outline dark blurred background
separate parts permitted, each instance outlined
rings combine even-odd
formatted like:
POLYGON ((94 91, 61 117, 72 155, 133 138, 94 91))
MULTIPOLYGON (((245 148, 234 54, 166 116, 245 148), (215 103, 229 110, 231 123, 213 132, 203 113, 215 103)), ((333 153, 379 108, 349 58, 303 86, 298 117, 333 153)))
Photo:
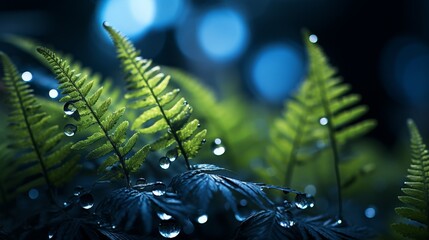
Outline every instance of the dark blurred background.
MULTIPOLYGON (((381 123, 371 135, 388 145, 394 144, 398 138, 397 133, 405 130, 405 119, 412 116, 419 125, 423 133, 428 133, 429 126, 424 126, 428 119, 427 101, 429 97, 429 2, 422 0, 405 1, 333 0, 248 0, 224 1, 170 0, 110 0, 102 1, 88 0, 44 1, 3 0, 0 5, 0 34, 15 34, 36 39, 66 53, 70 53, 85 65, 106 76, 111 76, 119 82, 121 75, 112 45, 100 25, 105 20, 130 37, 142 51, 144 57, 153 58, 157 64, 179 67, 197 76, 215 89, 220 89, 234 79, 248 97, 280 111, 284 101, 299 84, 306 74, 306 56, 301 33, 305 28, 317 36, 317 40, 345 81, 352 85, 353 91, 362 94, 364 103, 370 106, 370 115, 381 123)), ((25 54, 2 42, 0 47, 16 61, 21 71, 32 71, 32 64, 25 54)), ((34 84, 46 88, 45 94, 56 85, 47 78, 34 78, 34 84)))

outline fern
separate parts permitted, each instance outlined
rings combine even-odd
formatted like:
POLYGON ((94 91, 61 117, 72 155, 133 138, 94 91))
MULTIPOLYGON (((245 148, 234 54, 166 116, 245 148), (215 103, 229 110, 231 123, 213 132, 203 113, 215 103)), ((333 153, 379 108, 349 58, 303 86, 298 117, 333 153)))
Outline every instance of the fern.
POLYGON ((407 186, 401 189, 405 195, 398 197, 401 202, 406 206, 394 208, 398 215, 411 221, 408 223, 396 223, 392 224, 393 229, 405 237, 412 239, 429 239, 429 154, 416 125, 412 120, 408 120, 408 125, 411 136, 411 162, 407 178, 409 179, 405 183, 407 186))
POLYGON ((91 92, 93 88, 93 81, 87 81, 87 78, 69 67, 68 62, 56 56, 56 54, 47 48, 38 48, 37 50, 50 64, 59 81, 62 92, 65 96, 59 100, 68 104, 73 104, 76 108, 81 118, 78 122, 78 128, 85 129, 94 125, 98 127, 98 131, 95 131, 85 139, 77 142, 71 147, 74 149, 82 149, 87 147, 92 144, 96 144, 92 151, 87 154, 87 159, 97 159, 103 157, 107 157, 102 166, 106 168, 115 164, 119 163, 128 188, 130 183, 129 174, 130 169, 127 166, 127 162, 143 161, 147 152, 147 148, 142 148, 133 155, 127 158, 136 143, 138 134, 136 133, 128 139, 126 138, 127 130, 129 125, 128 121, 118 122, 124 113, 125 107, 121 108, 111 113, 106 114, 111 103, 110 97, 100 103, 99 99, 103 92, 103 88, 99 88, 91 92))
POLYGON ((257 119, 254 112, 249 109, 249 106, 255 107, 255 105, 247 104, 248 100, 237 94, 238 89, 228 85, 231 94, 226 94, 223 99, 218 99, 213 91, 194 77, 178 69, 172 68, 166 68, 166 72, 172 75, 172 82, 178 85, 184 93, 184 95, 192 101, 196 113, 208 130, 208 139, 221 138, 223 146, 226 150, 224 154, 226 159, 236 167, 241 168, 249 165, 249 161, 256 158, 263 148, 263 138, 256 125, 253 119, 257 119))
POLYGON ((376 121, 371 119, 367 120, 359 121, 356 120, 367 112, 367 107, 362 105, 357 105, 360 99, 359 95, 353 94, 347 94, 350 90, 350 86, 341 82, 341 80, 335 77, 336 71, 330 67, 324 54, 318 45, 309 41, 307 36, 306 44, 310 62, 308 80, 314 87, 315 101, 320 103, 319 109, 315 110, 316 115, 320 122, 327 130, 327 138, 334 157, 334 166, 337 186, 339 210, 338 212, 340 219, 342 215, 341 182, 339 168, 340 159, 339 154, 339 144, 345 143, 346 141, 364 134, 376 126, 376 121))
POLYGON ((52 193, 54 187, 58 186, 66 182, 75 174, 78 169, 78 164, 79 156, 75 154, 73 156, 70 148, 71 144, 59 144, 65 134, 61 133, 57 125, 52 125, 49 121, 50 116, 43 111, 33 95, 27 83, 21 81, 17 69, 10 60, 4 53, 0 53, 0 57, 2 61, 5 75, 4 80, 9 96, 9 101, 12 111, 9 116, 10 128, 13 141, 11 147, 16 151, 15 162, 18 166, 9 187, 15 193, 23 192, 31 188, 45 184, 47 185, 52 193))
POLYGON ((166 89, 169 83, 170 77, 163 74, 157 66, 153 67, 151 61, 143 59, 139 56, 139 53, 128 39, 123 36, 117 31, 104 22, 104 27, 110 35, 117 49, 118 57, 122 64, 123 70, 126 74, 126 81, 128 92, 125 96, 129 102, 128 106, 135 109, 141 109, 142 113, 136 118, 131 127, 132 129, 144 134, 161 134, 167 130, 155 143, 151 144, 151 150, 165 149, 175 143, 177 145, 178 151, 184 158, 188 169, 190 169, 189 159, 193 158, 197 153, 205 140, 206 130, 198 130, 199 122, 197 119, 190 120, 192 109, 184 98, 177 99, 179 89, 168 91, 166 89))
POLYGON ((290 186, 293 176, 294 169, 299 160, 298 155, 300 149, 307 143, 314 140, 313 132, 315 131, 315 117, 313 114, 313 110, 315 107, 315 103, 311 95, 312 86, 309 81, 304 82, 294 98, 287 101, 285 105, 285 111, 282 117, 275 120, 270 130, 271 143, 268 147, 268 154, 267 161, 277 178, 284 179, 284 183, 286 186, 290 186))

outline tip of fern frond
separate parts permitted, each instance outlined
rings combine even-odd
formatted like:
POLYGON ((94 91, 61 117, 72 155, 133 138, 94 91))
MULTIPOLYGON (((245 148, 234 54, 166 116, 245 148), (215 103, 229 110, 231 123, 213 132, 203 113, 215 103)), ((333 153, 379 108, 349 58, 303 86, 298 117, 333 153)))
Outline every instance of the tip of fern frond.
POLYGON ((36 46, 36 51, 41 54, 45 53, 46 52, 44 47, 38 46, 37 48, 36 46))
POLYGON ((407 124, 409 127, 414 126, 415 126, 415 125, 414 121, 410 118, 408 119, 407 120, 407 124))
POLYGON ((102 23, 103 27, 107 28, 105 27, 111 27, 110 23, 106 21, 105 21, 102 23))

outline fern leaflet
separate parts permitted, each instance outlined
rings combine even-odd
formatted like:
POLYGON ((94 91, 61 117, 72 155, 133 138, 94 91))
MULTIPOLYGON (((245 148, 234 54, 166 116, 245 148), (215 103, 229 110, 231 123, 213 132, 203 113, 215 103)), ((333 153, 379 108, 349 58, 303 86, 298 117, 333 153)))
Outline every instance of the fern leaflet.
POLYGON ((4 79, 7 90, 10 96, 9 101, 12 111, 9 116, 10 128, 13 141, 11 147, 16 150, 15 161, 18 166, 9 187, 9 191, 16 193, 23 192, 33 187, 47 184, 52 194, 53 188, 66 182, 77 172, 79 155, 71 155, 71 144, 60 144, 64 134, 59 129, 57 125, 51 125, 49 121, 50 116, 42 110, 35 98, 28 84, 21 80, 16 68, 10 60, 4 53, 0 53, 0 57, 2 61, 5 75, 4 79))
POLYGON ((112 113, 106 114, 111 102, 110 97, 103 101, 98 101, 103 92, 103 88, 99 88, 91 92, 94 81, 87 81, 87 78, 71 69, 67 61, 57 57, 55 53, 48 49, 43 47, 36 49, 49 63, 57 76, 64 97, 60 99, 60 102, 66 102, 66 104, 73 104, 76 108, 81 118, 78 122, 78 127, 82 129, 88 128, 94 125, 98 127, 100 131, 95 131, 85 139, 77 142, 71 147, 74 149, 82 149, 87 147, 92 144, 96 144, 96 148, 87 154, 87 159, 97 159, 106 156, 108 156, 102 166, 106 168, 119 163, 128 188, 130 186, 129 175, 129 170, 127 167, 127 162, 135 161, 136 158, 142 159, 146 156, 147 148, 142 148, 128 159, 126 157, 131 151, 137 140, 137 132, 128 139, 126 136, 129 124, 127 120, 118 123, 125 111, 124 107, 117 110, 112 113))
POLYGON ((184 98, 177 99, 179 89, 175 89, 171 91, 166 90, 169 83, 170 77, 163 74, 158 66, 153 67, 151 60, 142 59, 138 52, 130 41, 110 26, 104 23, 104 27, 110 35, 117 49, 118 57, 122 64, 123 70, 127 75, 126 78, 127 90, 129 91, 125 96, 128 100, 131 108, 144 110, 133 123, 131 127, 132 129, 144 134, 159 134, 167 130, 163 136, 150 146, 152 150, 167 148, 176 142, 178 151, 184 158, 188 169, 190 169, 189 159, 193 158, 197 153, 205 139, 206 129, 198 131, 199 121, 196 119, 190 120, 192 109, 184 98))
POLYGON ((393 229, 405 237, 412 239, 429 239, 429 154, 416 125, 412 120, 408 120, 408 125, 411 136, 411 162, 407 178, 409 179, 405 183, 407 186, 401 189, 405 195, 398 197, 401 202, 405 204, 405 206, 395 208, 396 213, 402 217, 412 221, 409 223, 395 223, 391 225, 393 229))

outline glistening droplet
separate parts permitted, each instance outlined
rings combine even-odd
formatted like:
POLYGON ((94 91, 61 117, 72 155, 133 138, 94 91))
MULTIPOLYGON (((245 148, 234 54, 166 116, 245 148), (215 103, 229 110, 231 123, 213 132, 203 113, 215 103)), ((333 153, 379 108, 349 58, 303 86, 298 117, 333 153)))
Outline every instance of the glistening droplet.
POLYGON ((94 204, 94 199, 92 195, 92 194, 87 193, 82 195, 81 195, 79 199, 80 206, 84 209, 87 209, 85 210, 92 208, 94 204))
POLYGON ((79 196, 83 193, 84 189, 82 186, 76 186, 74 189, 73 195, 75 196, 79 196))
POLYGON ((77 127, 75 125, 71 124, 66 124, 64 127, 64 134, 67 136, 74 136, 74 135, 76 132, 77 131, 77 127))
POLYGON ((172 162, 176 160, 178 156, 178 152, 177 149, 173 148, 175 149, 172 149, 168 151, 167 150, 166 157, 170 160, 168 161, 172 162))
POLYGON ((52 239, 54 237, 55 233, 55 231, 53 230, 49 230, 48 235, 48 239, 52 239))
POLYGON ((309 194, 297 194, 295 198, 295 203, 296 207, 301 209, 305 209, 309 207, 314 207, 314 198, 309 194))
POLYGON ((168 169, 170 165, 170 161, 169 158, 165 157, 161 157, 159 160, 159 166, 163 169, 168 169))
POLYGON ((178 224, 176 220, 172 219, 164 221, 161 221, 158 228, 159 230, 160 235, 165 238, 173 238, 177 237, 180 233, 181 229, 181 225, 178 224))
POLYGON ((153 195, 157 196, 161 196, 165 194, 166 189, 166 185, 162 182, 155 182, 152 186, 152 191, 153 195))
POLYGON ((201 224, 203 224, 207 222, 208 220, 208 216, 205 214, 202 215, 197 218, 197 222, 201 224))
POLYGON ((173 217, 172 216, 167 214, 163 212, 157 212, 157 215, 160 220, 169 220, 173 217))
POLYGON ((64 104, 64 108, 63 109, 65 114, 69 116, 73 115, 76 111, 77 110, 76 106, 75 106, 73 101, 69 101, 64 104))
POLYGON ((147 183, 146 179, 144 178, 138 178, 136 181, 136 185, 142 185, 147 183))

